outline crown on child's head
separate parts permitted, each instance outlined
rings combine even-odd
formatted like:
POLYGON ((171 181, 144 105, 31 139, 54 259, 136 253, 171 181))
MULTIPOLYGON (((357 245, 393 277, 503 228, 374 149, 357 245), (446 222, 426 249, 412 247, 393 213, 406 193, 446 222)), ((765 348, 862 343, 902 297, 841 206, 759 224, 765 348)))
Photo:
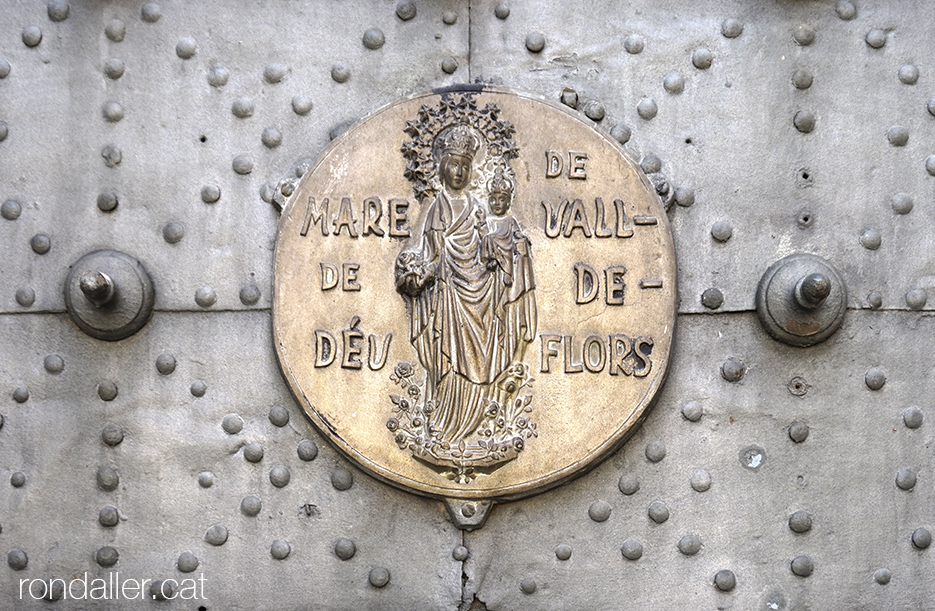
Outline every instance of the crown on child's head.
POLYGON ((514 188, 514 184, 507 170, 505 170, 504 165, 500 164, 496 168, 493 176, 488 182, 487 186, 489 194, 500 193, 512 195, 514 188))

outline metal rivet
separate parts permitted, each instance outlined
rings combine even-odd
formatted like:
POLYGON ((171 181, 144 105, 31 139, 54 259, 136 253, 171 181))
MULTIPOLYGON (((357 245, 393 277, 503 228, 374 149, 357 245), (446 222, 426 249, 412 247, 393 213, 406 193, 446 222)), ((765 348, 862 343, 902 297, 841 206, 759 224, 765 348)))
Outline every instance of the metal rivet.
POLYGON ((652 120, 657 114, 658 108, 655 102, 650 98, 642 98, 637 105, 637 112, 640 117, 645 120, 652 120))
POLYGON ((18 387, 14 389, 12 395, 13 399, 18 403, 23 403, 27 401, 29 397, 29 392, 28 388, 24 387, 18 387))
POLYGON ((617 124, 610 131, 611 137, 621 144, 628 142, 631 136, 631 130, 627 125, 617 124))
POLYGON ((208 529, 205 534, 205 541, 212 545, 218 546, 222 545, 227 541, 229 534, 227 527, 222 523, 217 523, 208 529))
POLYGON ((928 548, 931 544, 932 538, 930 531, 925 528, 918 528, 912 533, 911 540, 913 545, 920 550, 928 548))
POLYGON ((162 375, 169 375, 174 372, 176 365, 176 359, 172 354, 164 353, 158 356, 156 360, 156 370, 162 375))
POLYGON ((7 137, 9 133, 9 129, 8 125, 4 122, 0 120, 0 142, 4 141, 7 137))
POLYGON ((662 163, 661 159, 653 153, 646 153, 640 161, 640 166, 644 173, 648 174, 660 172, 662 163))
POLYGON ((796 43, 801 46, 806 46, 810 45, 815 41, 816 33, 813 27, 807 24, 802 24, 796 28, 793 34, 793 38, 796 43))
POLYGON ((909 132, 907 128, 898 125, 894 125, 887 130, 887 138, 890 144, 897 147, 905 146, 908 142, 909 136, 909 132))
POLYGON ((891 571, 885 568, 882 568, 875 571, 873 575, 875 582, 881 585, 887 585, 891 581, 892 575, 891 571))
POLYGON ((38 26, 32 25, 24 28, 22 32, 22 42, 28 47, 35 47, 40 44, 43 36, 41 30, 38 26))
POLYGON ((736 577, 732 571, 725 569, 717 572, 714 577, 714 585, 720 590, 724 592, 732 591, 736 585, 736 577))
POLYGON ((113 42, 119 42, 123 41, 126 33, 126 27, 123 21, 118 19, 111 19, 105 27, 105 34, 107 38, 113 42))
POLYGON ((291 545, 285 540, 281 539, 277 539, 272 542, 270 549, 270 553, 273 558, 277 560, 283 560, 287 558, 291 552, 291 545))
POLYGON ((905 64, 898 69, 898 79, 904 84, 913 85, 918 81, 919 75, 919 71, 917 67, 911 64, 905 64))
POLYGON ((21 471, 17 471, 11 474, 10 482, 13 487, 19 488, 25 485, 27 478, 25 473, 21 471))
POLYGON ((15 298, 18 304, 23 307, 29 307, 33 305, 35 301, 35 294, 34 290, 28 287, 20 287, 15 294, 15 298))
POLYGON ((912 210, 914 203, 912 198, 909 194, 900 192, 891 197, 891 206, 894 212, 901 215, 908 214, 912 210))
POLYGON ((104 212, 110 212, 117 208, 118 204, 118 198, 116 194, 108 191, 109 192, 103 192, 98 195, 97 202, 97 207, 104 212))
POLYGON ((240 505, 240 510, 245 516, 254 517, 258 515, 262 508, 262 502, 260 498, 254 495, 250 495, 243 498, 240 505))
POLYGON ((303 116, 308 114, 313 109, 313 103, 311 99, 306 96, 301 95, 297 95, 293 97, 291 102, 293 110, 296 114, 303 116))
POLYGON ((520 586, 521 591, 525 594, 530 595, 536 591, 537 587, 536 581, 530 578, 526 578, 521 581, 520 586))
POLYGON ((597 101, 593 100, 586 103, 584 109, 584 114, 590 119, 596 122, 602 121, 605 117, 606 113, 604 105, 597 101))
POLYGON ((935 155, 931 155, 926 158, 925 162, 925 166, 926 170, 930 175, 935 176, 935 155))
POLYGON ((443 71, 447 74, 452 74, 457 70, 458 66, 458 62, 452 57, 446 57, 441 63, 441 67, 443 71))
POLYGON ((913 310, 920 310, 925 306, 927 299, 926 290, 919 288, 912 289, 906 293, 905 300, 908 307, 913 310))
POLYGON ((703 408, 700 402, 692 400, 685 403, 682 407, 681 412, 684 418, 692 422, 696 422, 700 420, 703 415, 703 408))
POLYGON ((545 43, 545 38, 543 34, 539 32, 533 32, 528 34, 525 41, 525 45, 528 51, 535 53, 539 53, 544 49, 545 43))
POLYGON ((692 55, 692 63, 695 68, 702 70, 707 69, 712 65, 713 59, 713 53, 706 48, 697 48, 692 55))
POLYGON ((59 374, 65 369, 65 361, 60 355, 54 354, 50 354, 45 357, 44 362, 44 367, 47 372, 53 374, 59 374))
POLYGON ((875 49, 881 48, 886 44, 887 36, 886 32, 881 29, 871 29, 866 34, 865 38, 866 44, 875 49))
POLYGON ((307 462, 315 459, 318 454, 318 446, 313 440, 302 440, 297 447, 297 454, 300 459, 307 462))
POLYGON ((115 527, 119 522, 119 514, 117 508, 111 505, 106 505, 99 510, 99 523, 105 527, 115 527))
POLYGON ((690 556, 697 554, 700 550, 702 546, 701 538, 695 534, 686 534, 681 537, 677 545, 680 552, 685 555, 690 556))
POLYGON ((331 482, 334 488, 340 491, 344 491, 350 489, 353 484, 353 475, 348 471, 344 469, 336 469, 331 476, 331 482))
POLYGON ((663 523, 669 519, 670 513, 665 503, 661 501, 657 500, 651 503, 648 508, 648 515, 652 521, 658 524, 663 523))
POLYGON ((239 295, 241 302, 245 305, 253 305, 257 303, 261 296, 261 290, 254 284, 249 284, 242 288, 239 295))
POLYGON ((208 471, 203 472, 199 473, 197 480, 200 487, 205 488, 209 488, 213 486, 216 480, 216 476, 212 472, 208 471))
POLYGON ((344 83, 348 81, 351 75, 351 72, 349 67, 342 63, 334 63, 331 68, 331 76, 334 81, 338 83, 344 83))
POLYGON ((861 235, 859 239, 860 244, 865 248, 869 250, 876 250, 881 246, 882 240, 881 234, 878 230, 870 228, 865 230, 861 235))
POLYGON ((177 560, 177 566, 178 570, 184 573, 190 573, 197 569, 199 562, 198 558, 190 552, 185 551, 180 554, 177 560))
POLYGON ((623 557, 628 560, 634 561, 640 559, 643 553, 643 547, 641 543, 633 539, 626 539, 621 546, 621 552, 623 557))
POLYGON ((701 302, 703 306, 709 309, 718 309, 723 303, 724 297, 720 289, 714 288, 709 288, 702 293, 701 302))
POLYGON ((663 442, 658 440, 648 443, 645 449, 645 457, 651 462, 655 463, 664 459, 666 455, 666 448, 663 442))
POLYGON ((739 459, 742 466, 750 470, 758 470, 766 462, 766 455, 765 450, 758 446, 754 445, 742 449, 739 453, 739 459))
POLYGON ((104 401, 112 401, 118 396, 118 388, 114 382, 105 380, 98 384, 97 391, 100 398, 104 401))
POLYGON ((114 566, 119 561, 119 554, 117 550, 110 546, 104 546, 97 550, 95 554, 95 561, 101 566, 106 568, 114 566))
POLYGON ((802 133, 809 133, 814 130, 816 123, 816 117, 812 112, 801 110, 796 112, 793 118, 793 124, 798 131, 802 133))
POLYGON ((105 165, 110 168, 112 168, 120 164, 122 160, 122 153, 118 147, 109 144, 102 147, 101 155, 104 160, 105 165))
POLYGON ((712 481, 710 473, 704 469, 697 469, 692 475, 690 479, 690 484, 693 490, 700 492, 704 492, 710 489, 712 481))
POLYGON ((849 0, 839 0, 836 5, 835 10, 840 19, 845 20, 851 20, 856 16, 857 12, 855 5, 849 0))
POLYGON ((868 304, 870 308, 875 309, 879 309, 882 305, 882 296, 879 292, 873 291, 868 294, 867 299, 868 304))
POLYGON ((119 79, 124 74, 125 68, 125 64, 123 60, 114 58, 110 58, 105 61, 103 67, 104 74, 109 78, 113 80, 119 79))
POLYGON ((174 580, 154 580, 149 587, 149 598, 158 601, 162 601, 171 600, 175 598, 177 594, 176 592, 177 582, 174 580))
POLYGON ((268 416, 269 419, 272 424, 278 427, 283 427, 288 424, 290 417, 289 412, 284 406, 275 406, 270 409, 268 416))
POLYGON ((255 109, 255 104, 251 97, 240 97, 233 101, 231 109, 232 114, 239 118, 247 118, 253 116, 255 109))
POLYGON ((885 373, 880 368, 870 368, 865 375, 865 382, 868 388, 875 391, 883 387, 886 381, 885 373))
POLYGON ((96 475, 96 483, 99 488, 104 491, 114 491, 119 485, 119 475, 117 471, 114 467, 105 465, 98 468, 96 475))
POLYGON ((275 84, 281 82, 288 72, 288 68, 284 64, 274 62, 267 65, 264 69, 263 76, 266 81, 271 84, 275 84))
POLYGON ((445 25, 452 25, 456 23, 457 19, 457 14, 453 11, 447 11, 443 13, 442 20, 445 25))
POLYGON ((54 22, 60 22, 66 20, 69 14, 69 4, 64 0, 49 0, 47 7, 47 13, 50 20, 54 22))
POLYGON ((743 31, 743 24, 739 20, 732 18, 727 18, 722 23, 721 32, 724 37, 733 39, 739 37, 743 31))
POLYGON ((802 443, 808 438, 809 432, 809 428, 806 423, 797 421, 791 424, 788 430, 788 434, 791 440, 797 443, 802 443))
POLYGON ((510 14, 510 10, 509 6, 504 3, 496 5, 494 12, 495 16, 499 19, 504 20, 508 18, 510 14))
POLYGON ((272 149, 281 145, 283 136, 281 131, 276 126, 269 126, 262 131, 261 138, 262 143, 268 148, 272 149))
POLYGON ((262 447, 259 443, 254 442, 249 444, 244 447, 243 452, 244 457, 248 462, 255 463, 260 462, 264 455, 264 451, 262 447))
POLYGON ((402 21, 409 21, 415 17, 417 12, 416 5, 411 0, 402 0, 397 5, 396 10, 396 14, 402 21))
POLYGON ((386 568, 380 567, 375 567, 369 572, 368 579, 371 585, 378 588, 382 588, 388 584, 390 580, 390 573, 386 568))
POLYGON ((102 108, 102 117, 109 122, 119 122, 124 116, 124 110, 121 104, 113 100, 105 102, 102 108))
POLYGON ((362 40, 364 46, 369 49, 374 50, 381 48, 385 43, 385 36, 382 30, 378 28, 370 28, 364 32, 362 40))
POLYGON ((902 415, 904 423, 907 428, 914 429, 919 428, 923 423, 923 412, 917 407, 910 407, 903 411, 902 415))
POLYGON ((686 187, 677 187, 674 194, 676 204, 682 207, 691 207, 695 202, 695 193, 693 189, 686 187))
POLYGON ((572 549, 569 545, 565 544, 559 544, 554 551, 556 558, 562 561, 566 561, 571 558, 572 553, 572 549))
POLYGON ((621 476, 618 482, 618 487, 622 494, 629 496, 634 494, 639 490, 640 486, 639 480, 635 474, 628 473, 621 476))
POLYGON ((814 564, 808 556, 802 555, 793 559, 791 563, 791 569, 794 574, 801 577, 807 577, 811 575, 814 569, 814 564))
MULTIPOLYGON (((935 116, 935 96, 928 101, 927 105, 927 109, 930 114, 934 116, 935 116)), ((0 138, 1 141, 3 139, 1 138, 0 138)))
POLYGON ((224 66, 218 65, 214 65, 207 71, 207 80, 209 84, 214 87, 223 87, 229 80, 230 73, 224 66))
POLYGON ((254 163, 251 157, 246 154, 242 154, 235 157, 232 162, 232 168, 235 173, 242 175, 246 175, 251 173, 254 167, 254 163))
POLYGON ((610 504, 602 500, 597 500, 591 504, 588 510, 588 514, 591 519, 596 522, 604 522, 610 517, 612 510, 610 504))
POLYGON ((102 441, 107 445, 113 447, 122 443, 124 436, 124 432, 122 428, 116 425, 111 424, 104 427, 102 431, 102 441))
POLYGON ((898 471, 896 477, 896 484, 899 489, 907 491, 913 489, 917 482, 917 476, 915 472, 909 469, 903 469, 898 471))
POLYGON ((464 545, 458 545, 452 552, 452 558, 457 561, 462 562, 466 560, 469 556, 469 550, 464 545))
POLYGON ((8 564, 11 569, 19 571, 25 569, 28 564, 28 557, 25 551, 18 549, 14 549, 9 552, 7 558, 8 564))
POLYGON ((176 49, 176 53, 178 57, 184 60, 190 59, 196 54, 197 48, 196 42, 193 38, 187 37, 183 37, 177 42, 176 49))
POLYGON ((813 78, 812 74, 805 70, 799 70, 794 71, 792 78, 793 85, 798 89, 802 90, 810 88, 813 83, 813 78))
POLYGON ((4 79, 10 74, 12 67, 8 60, 4 58, 0 58, 0 79, 4 79))
POLYGON ((201 190, 201 198, 204 203, 214 203, 219 200, 221 193, 220 186, 210 183, 203 186, 201 190))
POLYGON ((725 220, 718 220, 711 226, 711 234, 714 239, 720 242, 727 242, 732 236, 732 227, 729 221, 725 220))
POLYGON ((624 40, 624 49, 631 54, 638 54, 643 51, 645 45, 643 37, 637 34, 629 34, 624 40))
POLYGON ((174 244, 180 241, 184 235, 184 227, 179 222, 168 222, 163 229, 163 237, 167 243, 174 244))
POLYGON ((745 365, 741 360, 733 357, 731 357, 722 363, 720 371, 723 378, 724 379, 729 382, 738 382, 744 375, 746 370, 745 365))
POLYGON ((161 8, 156 2, 146 2, 141 9, 141 16, 143 21, 150 23, 156 23, 161 17, 161 8))
POLYGON ((335 555, 340 559, 345 561, 351 559, 356 553, 356 545, 352 540, 345 538, 341 538, 335 543, 334 550, 335 555))
POLYGON ((664 77, 663 82, 664 89, 669 93, 675 95, 682 93, 685 85, 685 79, 679 72, 670 72, 664 77))
POLYGON ((288 468, 282 465, 277 465, 270 470, 269 475, 270 482, 277 488, 283 488, 290 482, 291 474, 288 468))
POLYGON ((7 220, 15 220, 21 215, 22 209, 22 205, 17 200, 7 199, 0 207, 0 216, 7 220))
POLYGON ((788 521, 788 525, 791 530, 796 533, 802 534, 810 531, 812 527, 812 518, 808 513, 802 510, 798 510, 791 514, 788 521))
POLYGON ((203 397, 207 390, 207 386, 205 382, 200 380, 196 380, 192 382, 190 387, 190 391, 193 396, 197 398, 203 397))
POLYGON ((244 424, 243 419, 237 414, 232 413, 224 416, 221 425, 223 430, 230 435, 238 434, 242 431, 244 424))

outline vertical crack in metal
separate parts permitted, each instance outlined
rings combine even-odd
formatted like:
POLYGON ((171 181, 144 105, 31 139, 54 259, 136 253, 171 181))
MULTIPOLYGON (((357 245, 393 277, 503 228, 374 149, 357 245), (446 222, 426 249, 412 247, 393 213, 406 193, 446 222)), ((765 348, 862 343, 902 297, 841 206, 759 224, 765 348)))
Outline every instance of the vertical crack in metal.
POLYGON ((467 61, 468 79, 468 83, 472 83, 472 67, 471 63, 472 59, 472 2, 469 0, 467 9, 468 11, 468 48, 467 61))

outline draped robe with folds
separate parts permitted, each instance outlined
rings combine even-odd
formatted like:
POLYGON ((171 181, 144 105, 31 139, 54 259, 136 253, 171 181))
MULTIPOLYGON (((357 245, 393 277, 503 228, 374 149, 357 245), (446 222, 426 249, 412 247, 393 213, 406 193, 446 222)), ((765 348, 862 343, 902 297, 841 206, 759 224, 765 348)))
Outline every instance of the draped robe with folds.
POLYGON ((411 340, 427 373, 425 399, 434 403, 434 411, 429 418, 442 440, 457 441, 474 432, 482 420, 488 403, 497 394, 492 383, 512 362, 515 346, 504 339, 508 331, 497 300, 505 288, 498 286, 498 271, 489 270, 482 255, 482 239, 483 209, 477 199, 467 194, 455 199, 445 191, 441 191, 430 206, 425 219, 421 257, 426 265, 435 265, 435 280, 433 285, 424 288, 412 301, 411 340))

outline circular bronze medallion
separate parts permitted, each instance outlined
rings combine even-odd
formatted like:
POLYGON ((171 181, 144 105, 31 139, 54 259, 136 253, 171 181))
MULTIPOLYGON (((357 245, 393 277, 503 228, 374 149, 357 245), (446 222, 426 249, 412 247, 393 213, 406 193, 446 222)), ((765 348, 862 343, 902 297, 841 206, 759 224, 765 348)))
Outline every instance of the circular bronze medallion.
POLYGON ((298 183, 282 214, 275 257, 274 332, 280 364, 294 393, 315 425, 352 459, 378 477, 412 492, 452 499, 515 499, 554 486, 589 468, 613 451, 638 425, 665 378, 675 323, 676 269, 673 242, 665 212, 651 183, 616 143, 566 109, 504 89, 475 86, 441 91, 401 100, 367 117, 338 138, 298 183))

